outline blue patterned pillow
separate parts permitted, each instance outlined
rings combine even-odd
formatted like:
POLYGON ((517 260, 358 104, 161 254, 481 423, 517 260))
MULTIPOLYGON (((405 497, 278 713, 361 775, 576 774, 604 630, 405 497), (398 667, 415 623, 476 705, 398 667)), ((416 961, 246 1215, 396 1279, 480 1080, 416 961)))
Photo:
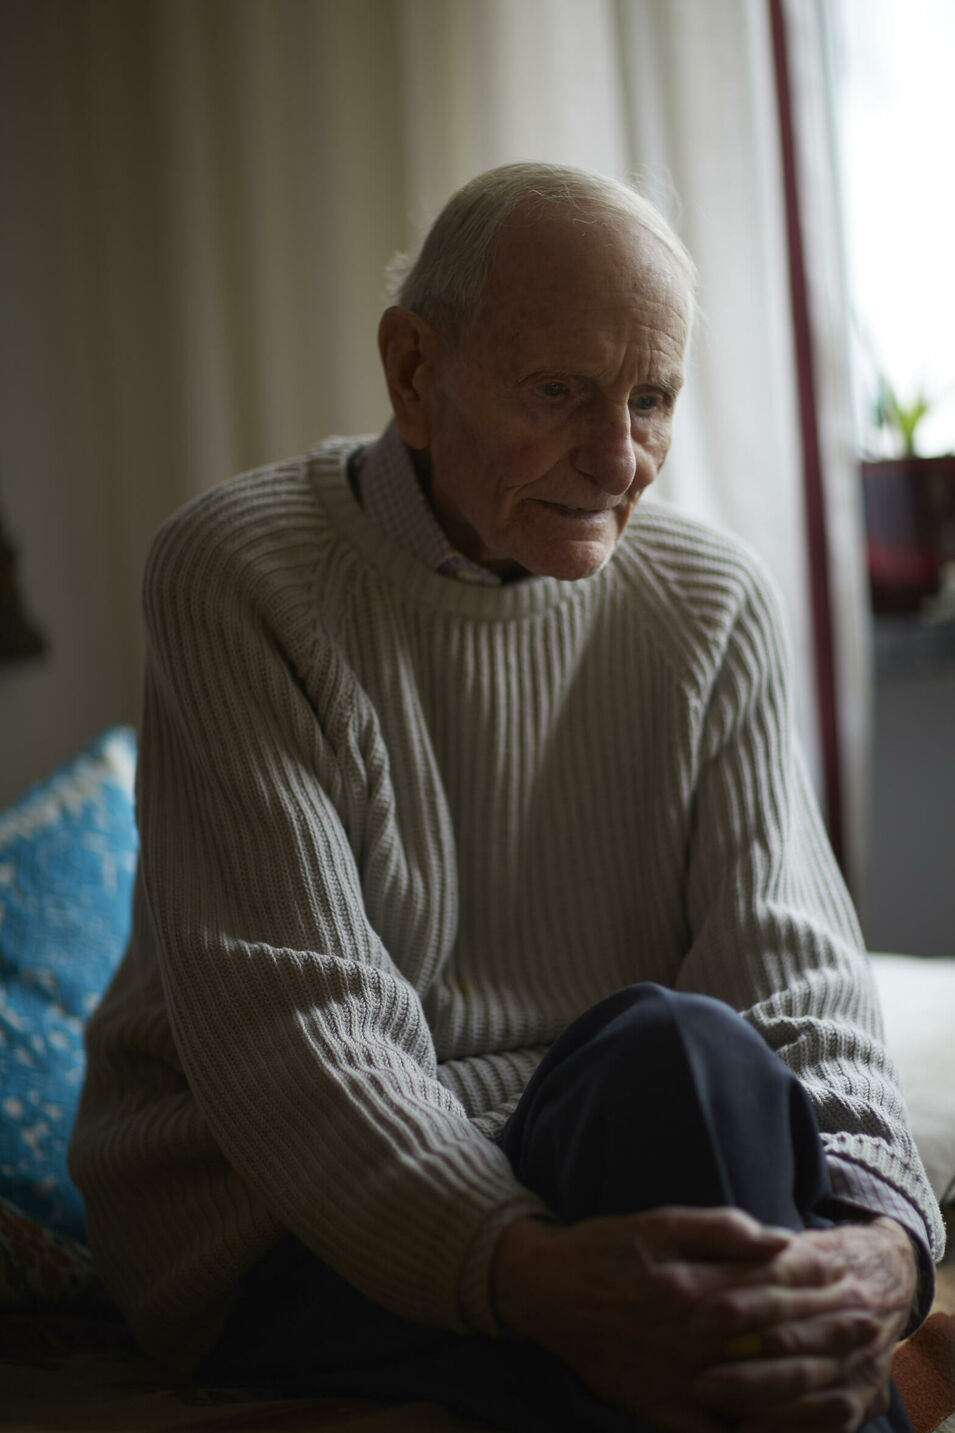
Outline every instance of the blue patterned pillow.
POLYGON ((121 957, 129 933, 132 884, 137 851, 133 796, 136 749, 132 730, 115 727, 104 733, 74 760, 28 790, 0 818, 0 1193, 44 1225, 81 1238, 84 1234, 83 1201, 67 1175, 66 1152, 84 1072, 83 1027, 121 957))

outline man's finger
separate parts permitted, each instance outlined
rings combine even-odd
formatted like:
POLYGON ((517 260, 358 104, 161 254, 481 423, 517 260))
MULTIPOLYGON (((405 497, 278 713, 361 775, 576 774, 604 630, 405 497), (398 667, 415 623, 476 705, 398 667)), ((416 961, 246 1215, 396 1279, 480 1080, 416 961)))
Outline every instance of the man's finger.
POLYGON ((755 1415, 762 1410, 784 1406, 813 1393, 831 1388, 840 1378, 844 1361, 835 1357, 814 1356, 802 1358, 764 1359, 720 1365, 709 1370, 693 1384, 693 1394, 701 1403, 722 1413, 739 1417, 755 1415))
POLYGON ((695 1333, 722 1330, 727 1338, 751 1332, 761 1332, 771 1326, 787 1324, 837 1313, 847 1313, 859 1306, 861 1298, 858 1290, 848 1281, 841 1281, 823 1287, 789 1288, 764 1283, 744 1284, 713 1293, 690 1315, 689 1326, 695 1333))
POLYGON ((793 1287, 802 1287, 829 1283, 844 1276, 849 1266, 844 1254, 837 1248, 807 1238, 796 1238, 776 1256, 773 1262, 774 1281, 793 1287))
POLYGON ((879 1339, 883 1331, 879 1319, 870 1313, 859 1311, 851 1311, 770 1326, 758 1334, 740 1335, 740 1339, 755 1338, 760 1339, 760 1355, 770 1357, 824 1354, 845 1356, 868 1346, 879 1339))
POLYGON ((648 1242, 658 1257, 737 1258, 745 1260, 765 1260, 781 1253, 797 1237, 792 1231, 762 1224, 744 1211, 733 1208, 708 1209, 679 1206, 667 1206, 647 1214, 634 1216, 640 1223, 641 1237, 648 1242))
POLYGON ((739 1423, 737 1433, 857 1433, 858 1429, 886 1411, 890 1405, 887 1376, 878 1390, 864 1387, 830 1389, 807 1394, 789 1405, 779 1407, 765 1414, 746 1415, 739 1423))

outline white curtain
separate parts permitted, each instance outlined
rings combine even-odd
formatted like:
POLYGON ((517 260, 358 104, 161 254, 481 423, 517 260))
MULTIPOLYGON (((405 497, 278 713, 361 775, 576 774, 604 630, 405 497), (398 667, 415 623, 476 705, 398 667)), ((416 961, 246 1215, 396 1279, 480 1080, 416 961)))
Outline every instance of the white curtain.
MULTIPOLYGON (((184 499, 237 470, 297 451, 328 432, 374 431, 387 415, 374 338, 388 256, 415 243, 449 192, 480 169, 521 157, 570 162, 637 177, 672 217, 701 265, 703 315, 662 492, 749 539, 762 553, 784 592, 796 652, 799 723, 814 773, 819 767, 784 228, 767 0, 6 0, 0 77, 3 160, 12 185, 0 241, 4 310, 0 484, 29 602, 52 640, 49 660, 0 675, 7 756, 0 799, 110 719, 136 719, 139 687, 138 579, 150 533, 184 499)), ((834 229, 819 0, 787 0, 799 86, 808 242, 824 259, 814 310, 819 328, 833 575, 838 585, 840 692, 855 868, 859 859, 867 707, 857 506, 846 463, 838 303, 832 303, 834 229)))

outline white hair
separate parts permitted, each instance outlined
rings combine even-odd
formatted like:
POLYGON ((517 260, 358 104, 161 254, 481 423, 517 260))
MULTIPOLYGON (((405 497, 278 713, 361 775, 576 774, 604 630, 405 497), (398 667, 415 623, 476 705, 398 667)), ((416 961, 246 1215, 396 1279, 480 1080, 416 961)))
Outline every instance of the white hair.
POLYGON ((478 312, 484 292, 492 243, 507 216, 520 205, 533 215, 562 208, 571 211, 576 223, 593 223, 625 215, 660 242, 674 260, 685 283, 693 317, 698 272, 688 250, 653 203, 628 183, 605 175, 570 166, 523 162, 498 167, 476 176, 453 195, 433 223, 417 255, 396 255, 388 269, 390 294, 395 301, 441 327, 453 338, 478 312))

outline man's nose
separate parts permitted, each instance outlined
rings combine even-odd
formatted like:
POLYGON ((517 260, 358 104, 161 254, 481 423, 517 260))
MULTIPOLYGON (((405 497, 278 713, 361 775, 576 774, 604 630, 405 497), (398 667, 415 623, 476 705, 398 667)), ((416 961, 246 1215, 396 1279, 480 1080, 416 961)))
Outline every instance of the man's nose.
POLYGON ((625 493, 633 481, 636 471, 636 461, 631 430, 631 416, 628 404, 622 409, 615 405, 608 405, 599 411, 588 414, 573 454, 574 466, 607 492, 616 495, 625 493))

